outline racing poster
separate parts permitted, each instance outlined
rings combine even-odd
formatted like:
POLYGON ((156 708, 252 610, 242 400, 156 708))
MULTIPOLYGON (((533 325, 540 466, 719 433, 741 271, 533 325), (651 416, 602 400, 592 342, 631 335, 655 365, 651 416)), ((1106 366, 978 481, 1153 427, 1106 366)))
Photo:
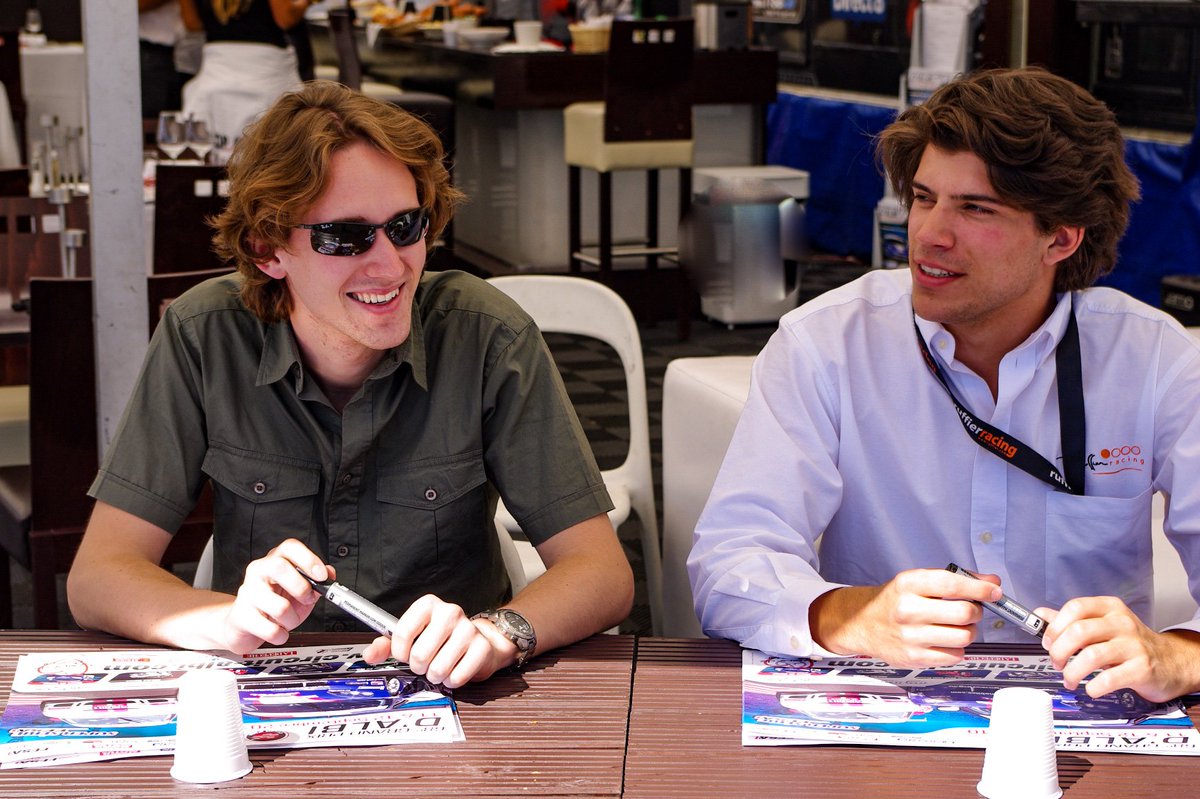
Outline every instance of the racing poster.
POLYGON ((971 748, 985 748, 993 692, 1003 687, 1022 686, 1040 689, 1052 695, 1056 748, 1061 751, 1101 751, 1175 755, 1200 755, 1200 736, 1179 702, 1152 703, 1126 688, 1097 699, 1086 695, 1085 684, 1068 691, 1046 655, 970 655, 953 667, 897 669, 877 660, 856 658, 802 659, 775 657, 751 650, 743 650, 743 745, 847 744, 971 748))
POLYGON ((0 718, 0 769, 50 765, 172 753, 174 746, 177 681, 189 670, 224 669, 235 673, 248 748, 253 749, 452 742, 465 740, 453 699, 445 690, 408 671, 398 662, 368 665, 361 656, 364 644, 314 647, 268 648, 232 657, 225 653, 166 650, 125 650, 30 654, 19 659, 8 704, 0 718))

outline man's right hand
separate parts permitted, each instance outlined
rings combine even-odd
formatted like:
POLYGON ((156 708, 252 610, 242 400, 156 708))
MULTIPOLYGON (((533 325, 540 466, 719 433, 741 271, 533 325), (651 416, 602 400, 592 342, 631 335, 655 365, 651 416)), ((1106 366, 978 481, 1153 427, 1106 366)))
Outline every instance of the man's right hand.
POLYGON ((984 613, 978 602, 998 600, 1002 594, 995 575, 981 575, 979 580, 938 569, 916 569, 899 573, 884 585, 838 588, 819 597, 810 607, 810 622, 813 639, 822 647, 832 652, 861 655, 881 659, 896 667, 947 666, 962 661, 965 647, 976 639, 975 627, 984 613))
POLYGON ((335 578, 334 568, 326 565, 302 543, 294 539, 287 539, 270 551, 267 555, 248 564, 243 581, 225 619, 225 634, 228 650, 235 652, 251 651, 264 643, 280 645, 286 642, 290 632, 307 618, 320 597, 297 568, 319 582, 335 578))

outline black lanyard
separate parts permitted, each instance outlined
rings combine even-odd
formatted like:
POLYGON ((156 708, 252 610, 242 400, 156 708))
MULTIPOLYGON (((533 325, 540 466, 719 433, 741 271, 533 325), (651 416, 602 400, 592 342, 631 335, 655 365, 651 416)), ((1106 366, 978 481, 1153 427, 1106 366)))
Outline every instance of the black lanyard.
POLYGON ((1079 335, 1072 307, 1063 337, 1056 349, 1056 366, 1061 442, 1065 475, 1040 454, 1014 437, 976 418, 956 397, 940 366, 933 358, 914 318, 914 327, 925 362, 951 398, 965 430, 981 447, 1059 490, 1083 496, 1085 420, 1079 335))

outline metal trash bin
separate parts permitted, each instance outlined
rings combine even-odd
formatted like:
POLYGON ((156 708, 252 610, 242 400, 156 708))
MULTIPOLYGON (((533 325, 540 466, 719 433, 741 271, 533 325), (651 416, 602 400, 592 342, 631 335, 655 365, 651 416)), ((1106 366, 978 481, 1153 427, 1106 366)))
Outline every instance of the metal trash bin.
MULTIPOLYGON (((741 170, 746 175, 721 175, 697 192, 690 212, 681 223, 679 236, 680 260, 700 296, 703 315, 729 325, 773 322, 797 306, 800 290, 800 265, 805 253, 803 197, 796 198, 797 188, 787 191, 781 181, 752 176, 752 170, 741 170)), ((807 195, 806 174, 803 195, 807 195)))

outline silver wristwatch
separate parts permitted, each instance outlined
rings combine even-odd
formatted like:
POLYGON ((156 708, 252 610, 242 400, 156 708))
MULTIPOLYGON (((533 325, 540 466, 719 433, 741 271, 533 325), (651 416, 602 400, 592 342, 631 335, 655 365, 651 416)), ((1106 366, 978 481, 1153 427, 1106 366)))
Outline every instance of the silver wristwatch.
POLYGON ((486 610, 474 615, 472 619, 482 618, 491 621, 498 631, 507 638, 516 646, 517 652, 516 668, 521 668, 535 652, 537 642, 536 635, 532 626, 524 616, 516 611, 508 608, 486 610))

